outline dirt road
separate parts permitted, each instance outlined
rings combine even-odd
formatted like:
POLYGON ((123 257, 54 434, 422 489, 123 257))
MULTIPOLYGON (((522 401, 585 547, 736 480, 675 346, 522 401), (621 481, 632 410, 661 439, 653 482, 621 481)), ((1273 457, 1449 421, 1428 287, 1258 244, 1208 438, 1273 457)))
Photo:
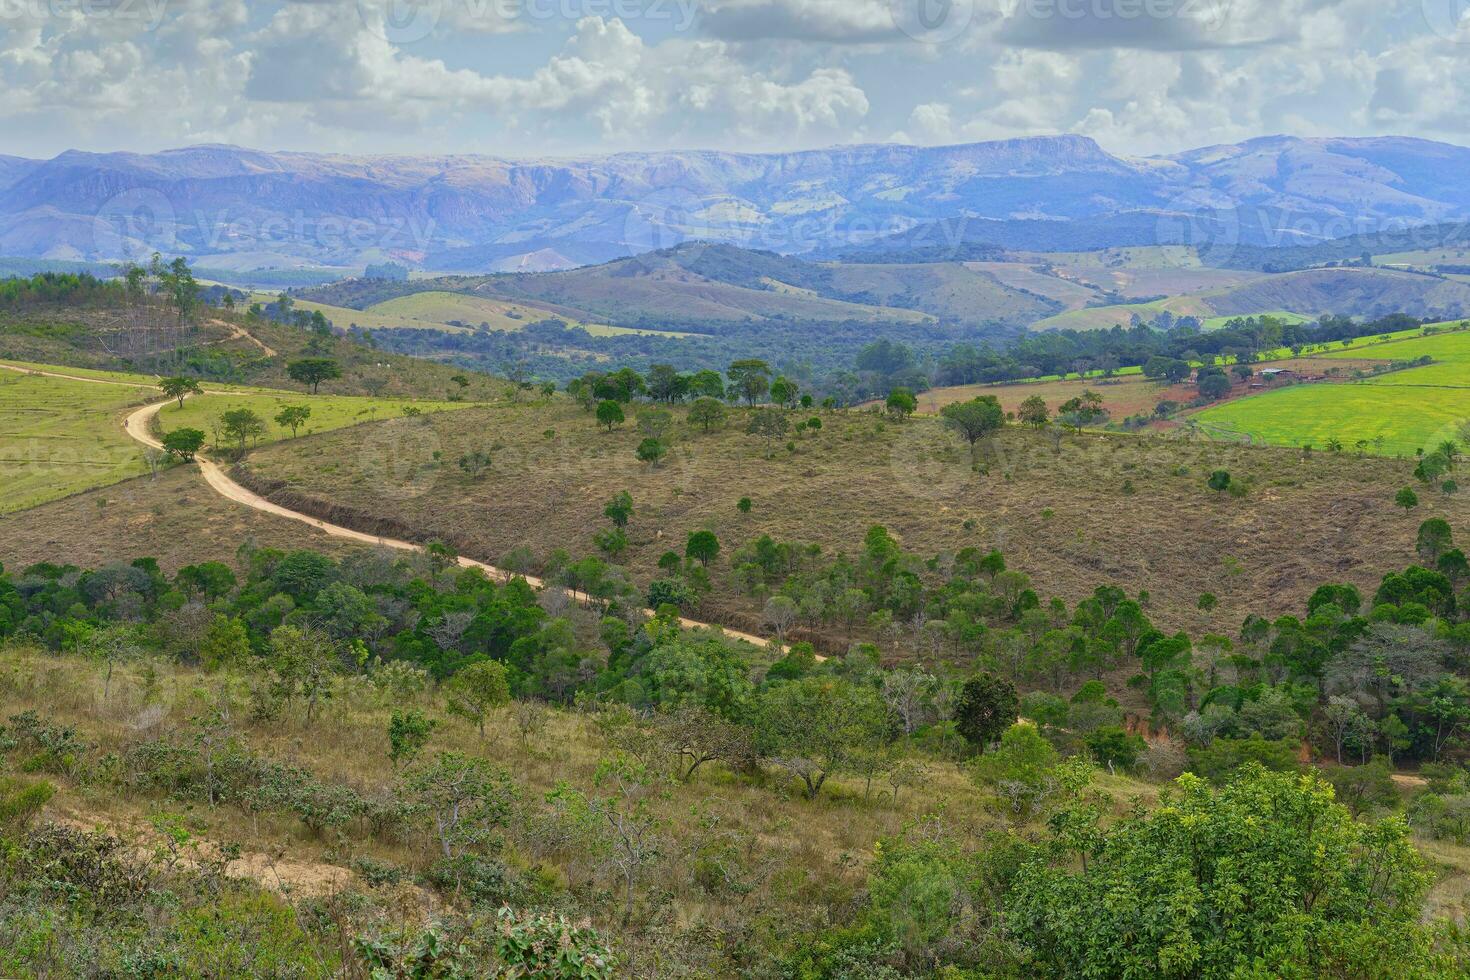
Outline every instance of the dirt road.
MULTIPOLYGON (((307 524, 331 536, 400 550, 421 551, 421 546, 408 541, 368 534, 335 524, 277 505, 233 481, 219 465, 201 454, 195 461, 209 486, 225 498, 260 511, 307 524)), ((163 445, 151 432, 152 422, 163 406, 172 400, 166 399, 135 409, 124 419, 123 428, 136 442, 161 451, 163 445)), ((714 628, 731 638, 762 646, 772 645, 772 641, 754 635, 691 619, 681 618, 681 623, 687 628, 714 628)), ((457 559, 460 566, 480 569, 495 581, 509 581, 515 575, 489 564, 462 556, 457 559)), ((544 587, 543 581, 531 576, 521 576, 535 588, 544 587)), ((592 598, 582 593, 569 592, 574 600, 591 603, 592 598)), ((56 377, 73 378, 63 374, 51 374, 56 377)), ((72 380, 93 380, 82 378, 72 380)))

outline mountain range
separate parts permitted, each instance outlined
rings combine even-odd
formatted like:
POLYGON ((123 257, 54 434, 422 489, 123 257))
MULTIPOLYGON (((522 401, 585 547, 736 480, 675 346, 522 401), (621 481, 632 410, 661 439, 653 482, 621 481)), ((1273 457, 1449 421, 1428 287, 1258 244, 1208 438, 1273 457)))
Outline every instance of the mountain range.
POLYGON ((867 145, 775 154, 694 151, 620 154, 576 159, 517 160, 490 156, 367 156, 263 151, 211 144, 148 154, 69 151, 47 161, 0 155, 0 255, 70 260, 109 260, 161 251, 221 270, 320 266, 347 270, 389 257, 426 271, 479 273, 570 268, 699 240, 817 258, 868 252, 890 261, 906 252, 971 258, 991 247, 1061 251, 1145 244, 1198 244, 1207 262, 1213 245, 1308 246, 1336 238, 1470 219, 1470 149, 1417 139, 1267 137, 1147 159, 1113 155, 1085 136, 1063 135, 938 147, 867 145))

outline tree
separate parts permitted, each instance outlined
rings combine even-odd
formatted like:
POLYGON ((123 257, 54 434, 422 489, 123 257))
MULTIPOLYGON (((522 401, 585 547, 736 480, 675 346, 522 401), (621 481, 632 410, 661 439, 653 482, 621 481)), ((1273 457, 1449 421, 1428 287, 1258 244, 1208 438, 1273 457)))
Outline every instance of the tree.
POLYGON ((649 464, 651 468, 656 469, 660 460, 666 456, 668 451, 663 442, 655 438, 644 438, 636 448, 635 453, 639 460, 649 464))
POLYGON ((293 438, 296 437, 299 427, 305 424, 312 414, 309 406, 285 406, 279 413, 274 416, 274 420, 278 425, 290 429, 293 438))
POLYGON ((637 422, 638 431, 647 438, 662 440, 672 421, 672 416, 670 412, 664 409, 652 408, 646 408, 638 413, 637 422))
POLYGON ((1451 527, 1447 522, 1440 518, 1432 518, 1421 523, 1417 534, 1416 551, 1431 565, 1435 564, 1443 554, 1449 551, 1453 544, 1451 527))
POLYGON ((205 440, 205 433, 201 430, 190 428, 179 428, 166 433, 161 440, 164 449, 169 455, 184 461, 191 461, 204 444, 205 440))
POLYGON ((883 733, 885 711, 874 690, 830 677, 810 676, 770 686, 761 699, 758 736, 765 753, 778 765, 802 781, 807 799, 815 799, 829 775, 850 768, 859 749, 883 733))
POLYGON ((960 690, 954 706, 954 718, 957 732, 974 748, 983 753, 984 749, 1015 723, 1019 715, 1019 699, 1013 684, 988 673, 982 673, 966 680, 960 690))
POLYGON ((973 772, 978 781, 992 787, 1014 817, 1024 820, 1035 816, 1047 798, 1058 786, 1053 771, 1058 761, 1057 752, 1032 724, 1013 723, 1005 728, 999 737, 999 743, 995 751, 977 761, 973 772))
POLYGON ((416 709, 405 712, 393 711, 388 725, 389 751, 389 758, 395 770, 402 763, 412 761, 421 751, 426 744, 436 724, 416 709))
POLYGON ((766 441, 768 455, 775 441, 786 434, 789 428, 789 420, 784 412, 772 409, 763 409, 752 412, 746 429, 749 434, 761 436, 766 441))
POLYGON ((697 704, 685 704, 668 713, 660 713, 654 718, 656 730, 667 747, 680 761, 677 774, 681 782, 689 782, 699 768, 709 762, 721 761, 734 767, 753 761, 752 733, 746 726, 732 722, 697 704))
POLYGON ((596 409, 596 416, 598 423, 606 427, 610 433, 614 427, 622 424, 625 420, 625 416, 622 407, 617 401, 607 399, 599 402, 596 409))
POLYGON ((720 399, 725 397, 726 391, 724 380, 718 372, 708 369, 704 369, 697 372, 690 378, 689 387, 689 394, 697 398, 703 398, 720 399))
POLYGON ((274 696, 284 701, 302 700, 306 707, 306 725, 310 725, 320 702, 331 697, 331 683, 338 670, 338 658, 335 646, 329 638, 313 630, 284 624, 272 631, 269 638, 269 652, 267 662, 272 675, 271 689, 274 696))
POLYGON ((625 490, 618 493, 604 506, 603 514, 616 526, 621 528, 627 525, 634 509, 634 503, 630 494, 625 490))
POLYGON ((1331 787, 1317 777, 1272 773, 1252 765, 1221 789, 1187 773, 1156 809, 1135 812, 1090 835, 1085 848, 1071 846, 1061 831, 1021 870, 1006 901, 1006 931, 1029 954, 1032 971, 1045 976, 1433 976, 1429 933, 1420 923, 1421 902, 1431 880, 1402 820, 1361 823, 1333 799, 1331 787))
POLYGON ((995 396, 981 396, 969 401, 944 406, 941 410, 945 425, 957 432, 970 446, 973 460, 978 441, 1001 428, 1004 422, 1004 412, 995 396))
POLYGON ((508 774, 492 765, 486 760, 452 752, 439 752, 433 763, 410 772, 405 780, 405 788, 410 799, 428 815, 445 859, 452 860, 458 850, 485 845, 493 831, 509 817, 514 796, 514 786, 508 774))
POLYGON ((1232 480, 1231 475, 1226 470, 1215 470, 1210 475, 1207 481, 1208 487, 1217 492, 1222 493, 1230 488, 1232 480))
POLYGON ((1024 424, 1030 425, 1039 430, 1045 426, 1049 420, 1049 413, 1046 403, 1040 395, 1032 395, 1023 401, 1019 407, 1017 414, 1018 420, 1024 424))
POLYGON ((342 374, 339 364, 331 358, 312 357, 302 359, 289 363, 287 369, 288 376, 299 383, 310 386, 313 394, 317 393, 320 382, 341 378, 342 374))
POLYGON ((699 397, 690 407, 688 412, 687 421, 691 424, 701 425, 707 433, 712 427, 717 427, 723 424, 727 414, 723 405, 715 399, 710 397, 699 397))
POLYGON ((159 387, 165 396, 177 400, 179 407, 182 408, 185 398, 189 395, 199 395, 203 393, 199 384, 195 379, 179 376, 162 378, 159 383, 159 387))
POLYGON ((1404 487, 1397 492, 1394 499, 1395 504, 1404 509, 1406 513, 1419 505, 1419 501, 1417 495, 1412 488, 1404 487))
POLYGON ((795 622, 799 614, 799 608, 794 600, 784 595, 775 595, 768 599, 763 609, 762 616, 763 622, 772 627, 779 645, 784 645, 786 632, 795 622))
POLYGON ((246 447, 247 440, 257 438, 265 434, 266 428, 264 421, 252 410, 247 408, 240 408, 224 412, 220 417, 220 430, 222 435, 238 444, 239 451, 243 453, 246 447))
POLYGON ((753 507, 751 498, 747 497, 741 497, 737 502, 737 510, 742 514, 749 514, 753 507))
POLYGON ((765 361, 757 359, 742 359, 732 363, 727 372, 730 382, 730 389, 735 398, 743 398, 749 407, 754 407, 757 402, 769 392, 771 369, 765 361))
POLYGON ((799 396, 799 385, 783 376, 778 376, 770 385, 770 395, 773 402, 783 408, 790 408, 796 404, 799 396))
POLYGON ((720 544, 717 537, 711 530, 700 530, 689 533, 686 544, 685 554, 687 558, 697 560, 706 567, 718 554, 720 550, 720 544))
POLYGON ((886 401, 886 408, 889 415, 897 420, 904 420, 917 409, 917 399, 911 390, 905 387, 896 387, 889 394, 886 401))
POLYGON ((447 700, 446 709, 450 714, 475 724, 479 734, 483 740, 485 721, 493 711, 509 702, 510 692, 507 672, 503 663, 491 659, 472 664, 458 671, 446 682, 447 700))

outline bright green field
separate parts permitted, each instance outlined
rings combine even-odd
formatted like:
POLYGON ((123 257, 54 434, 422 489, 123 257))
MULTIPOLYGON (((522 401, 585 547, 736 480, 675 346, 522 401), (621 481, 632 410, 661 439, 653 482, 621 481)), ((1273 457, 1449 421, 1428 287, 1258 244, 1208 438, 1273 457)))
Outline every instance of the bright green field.
POLYGON ((261 444, 291 437, 290 430, 277 424, 273 419, 284 407, 297 405, 309 407, 312 415, 298 431, 301 436, 370 421, 400 417, 407 406, 429 413, 471 407, 473 402, 402 400, 320 394, 310 395, 259 390, 207 390, 205 396, 188 398, 182 407, 172 402, 159 411, 158 424, 159 431, 166 432, 179 428, 196 428, 206 433, 208 444, 214 445, 218 419, 225 412, 243 408, 252 409, 265 423, 267 432, 254 444, 261 444))
MULTIPOLYGON (((1269 317, 1282 321, 1288 324, 1299 324, 1314 321, 1313 317, 1287 311, 1268 311, 1249 315, 1256 318, 1269 317)), ((1225 326, 1231 320, 1248 318, 1241 315, 1207 317, 1201 321, 1203 330, 1208 331, 1219 329, 1225 326)))
POLYGON ((1322 355, 1334 359, 1373 358, 1409 360, 1429 354, 1437 363, 1347 384, 1300 385, 1237 400, 1201 412, 1193 417, 1203 425, 1250 436, 1252 441, 1286 445, 1312 445, 1320 448, 1334 436, 1349 448, 1361 439, 1369 440, 1372 452, 1409 456, 1456 436, 1459 425, 1470 420, 1470 416, 1470 330, 1371 344, 1360 343, 1322 355))
POLYGON ((1369 452, 1407 456, 1454 438, 1459 424, 1470 418, 1470 400, 1462 390, 1443 388, 1412 388, 1354 383, 1299 385, 1231 402, 1199 412, 1194 418, 1203 425, 1250 437, 1252 442, 1292 446, 1324 447, 1330 438, 1336 438, 1350 449, 1360 440, 1369 440, 1369 452))
POLYGON ((142 450, 120 427, 127 410, 157 396, 156 388, 109 385, 0 371, 0 513, 15 511, 92 488, 122 481, 148 471, 142 450))

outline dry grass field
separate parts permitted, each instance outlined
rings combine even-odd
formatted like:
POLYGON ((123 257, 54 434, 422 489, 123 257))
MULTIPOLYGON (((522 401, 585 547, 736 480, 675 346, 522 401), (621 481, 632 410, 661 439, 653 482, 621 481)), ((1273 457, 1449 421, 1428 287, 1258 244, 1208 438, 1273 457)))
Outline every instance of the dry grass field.
POLYGON ((156 478, 145 476, 77 494, 16 513, 0 515, 0 563, 14 571, 42 561, 73 564, 85 568, 138 557, 155 557, 169 573, 184 565, 214 560, 234 564, 237 548, 248 539, 263 547, 287 549, 309 547, 335 556, 359 546, 330 537, 302 523, 264 514, 225 500, 205 484, 194 466, 177 466, 160 472, 156 478))
POLYGON ((658 575, 655 563, 666 550, 682 551, 688 531, 708 527, 724 548, 712 571, 717 590, 702 612, 732 625, 759 626, 754 602, 730 590, 729 554, 760 534, 819 544, 827 554, 858 549, 867 526, 884 523, 914 552, 930 556, 971 546, 1001 548, 1013 568, 1030 573, 1040 593, 1074 601, 1106 581, 1149 590, 1152 616, 1166 625, 1202 632, 1236 627, 1245 615, 1297 612, 1318 583, 1347 580, 1371 591, 1384 573, 1412 561, 1416 528, 1428 516, 1444 516, 1457 528, 1470 524, 1470 497, 1422 494, 1424 504, 1409 515, 1392 505, 1395 491, 1412 480, 1406 462, 1132 435, 1066 435, 1056 451, 1049 436, 1012 428, 983 448, 979 471, 971 470, 968 449, 930 418, 896 424, 862 411, 822 414, 822 428, 771 447, 744 431, 743 413, 733 412, 730 426, 706 435, 677 421, 668 458, 655 470, 637 461, 633 451, 642 437, 633 421, 609 434, 574 404, 558 399, 400 420, 268 446, 250 455, 242 478, 279 502, 362 528, 446 539, 476 558, 499 559, 514 548, 528 548, 538 559, 561 547, 576 555, 593 553, 592 533, 606 525, 602 506, 617 491, 628 489, 637 504, 622 562, 643 583, 658 575), (1213 493, 1204 483, 1214 469, 1226 469, 1249 490, 1243 498, 1213 493), (494 456, 490 470, 472 479, 454 461, 477 448, 494 456), (1208 615, 1196 607, 1203 592, 1217 594, 1220 606, 1208 615), (749 515, 735 508, 744 495, 754 502, 749 515))

